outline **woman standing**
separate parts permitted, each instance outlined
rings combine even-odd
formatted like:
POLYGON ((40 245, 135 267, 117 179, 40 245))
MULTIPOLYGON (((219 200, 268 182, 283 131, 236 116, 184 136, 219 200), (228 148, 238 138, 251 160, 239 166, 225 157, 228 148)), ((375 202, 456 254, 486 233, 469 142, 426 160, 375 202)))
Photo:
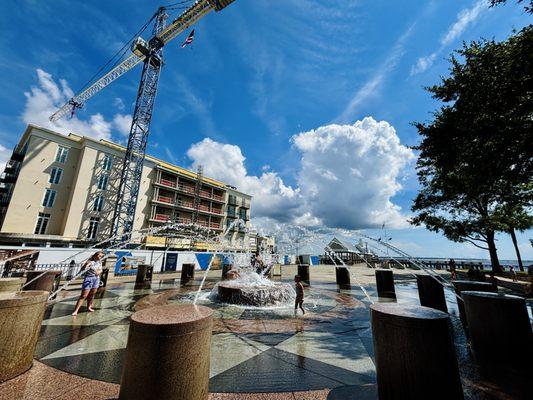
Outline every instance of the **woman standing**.
POLYGON ((82 291, 80 297, 77 302, 72 316, 76 316, 85 299, 87 299, 87 308, 88 312, 93 312, 94 310, 92 306, 94 296, 100 285, 100 275, 102 272, 102 263, 101 261, 104 255, 104 252, 96 252, 83 264, 82 269, 86 270, 84 279, 82 285, 82 291))

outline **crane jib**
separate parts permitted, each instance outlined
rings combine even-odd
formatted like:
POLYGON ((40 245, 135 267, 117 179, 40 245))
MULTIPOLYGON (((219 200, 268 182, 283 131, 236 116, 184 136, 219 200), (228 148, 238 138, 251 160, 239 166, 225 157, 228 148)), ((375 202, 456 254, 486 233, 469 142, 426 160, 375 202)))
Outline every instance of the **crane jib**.
POLYGON ((212 2, 214 6, 216 11, 219 11, 226 7, 230 4, 236 0, 213 0, 212 2))

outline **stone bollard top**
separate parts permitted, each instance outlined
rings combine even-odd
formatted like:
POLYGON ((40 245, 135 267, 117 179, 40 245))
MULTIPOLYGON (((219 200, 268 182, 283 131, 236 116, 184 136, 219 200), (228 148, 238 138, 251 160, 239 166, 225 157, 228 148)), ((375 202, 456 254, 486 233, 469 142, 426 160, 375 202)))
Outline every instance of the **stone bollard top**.
POLYGON ((495 299, 499 299, 511 302, 515 302, 524 303, 525 299, 522 297, 513 295, 498 293, 491 292, 473 291, 464 291, 460 294, 464 297, 473 297, 482 298, 495 299))
POLYGON ((38 303, 47 302, 49 293, 46 291, 24 291, 22 292, 16 292, 0 293, 0 309, 5 308, 9 308, 26 306, 31 305, 38 303))
POLYGON ((387 303, 375 303, 370 306, 372 312, 376 312, 385 315, 390 322, 403 326, 406 325, 412 325, 417 323, 422 324, 437 320, 445 320, 449 318, 448 314, 432 308, 422 306, 387 303))
POLYGON ((211 326, 212 320, 213 310, 207 307, 190 304, 172 305, 173 304, 151 307, 134 313, 131 318, 132 322, 131 328, 138 334, 160 336, 179 336, 199 331, 211 326))
POLYGON ((460 288, 464 286, 470 286, 474 285, 479 286, 484 286, 488 287, 491 286, 495 286, 490 282, 473 281, 469 280, 456 280, 452 281, 453 285, 458 287, 460 288))

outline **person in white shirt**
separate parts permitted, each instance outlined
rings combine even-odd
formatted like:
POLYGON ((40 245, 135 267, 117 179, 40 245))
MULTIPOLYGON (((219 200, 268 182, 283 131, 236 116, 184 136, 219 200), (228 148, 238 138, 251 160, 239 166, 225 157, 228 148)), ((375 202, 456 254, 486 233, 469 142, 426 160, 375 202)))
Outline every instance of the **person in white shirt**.
POLYGON ((76 316, 78 313, 85 299, 87 299, 87 309, 89 313, 95 311, 92 307, 94 296, 100 285, 100 275, 103 269, 101 260, 104 256, 104 253, 99 251, 95 253, 83 264, 82 269, 86 270, 82 286, 82 292, 77 302, 72 316, 76 316))

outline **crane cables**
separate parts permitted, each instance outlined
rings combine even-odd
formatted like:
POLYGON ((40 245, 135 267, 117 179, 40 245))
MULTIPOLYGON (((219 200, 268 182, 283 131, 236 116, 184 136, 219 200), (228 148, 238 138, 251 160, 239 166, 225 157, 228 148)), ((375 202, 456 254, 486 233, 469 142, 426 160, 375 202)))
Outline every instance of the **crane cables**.
POLYGON ((161 7, 164 8, 166 10, 173 10, 187 8, 183 6, 188 6, 195 2, 197 0, 184 0, 182 1, 177 2, 161 7))
MULTIPOLYGON (((85 84, 79 89, 77 93, 80 93, 97 80, 97 78, 111 70, 117 66, 121 61, 130 48, 135 39, 143 34, 156 17, 159 10, 158 10, 146 21, 138 31, 131 36, 131 38, 126 41, 123 47, 118 50, 85 84), (112 62, 113 64, 106 71, 106 69, 112 62), (104 69, 105 73, 103 73, 104 69)), ((165 10, 171 10, 186 9, 185 5, 192 4, 195 0, 185 0, 162 7, 165 10)))
POLYGON ((128 40, 124 46, 120 49, 99 69, 77 92, 79 94, 83 92, 87 88, 91 85, 101 76, 112 70, 114 68, 119 64, 131 46, 132 43, 135 39, 137 37, 145 31, 148 26, 153 20, 156 16, 154 15, 133 35, 131 39, 128 40), (111 64, 114 60, 115 61, 112 66, 103 73, 107 66, 111 64))

